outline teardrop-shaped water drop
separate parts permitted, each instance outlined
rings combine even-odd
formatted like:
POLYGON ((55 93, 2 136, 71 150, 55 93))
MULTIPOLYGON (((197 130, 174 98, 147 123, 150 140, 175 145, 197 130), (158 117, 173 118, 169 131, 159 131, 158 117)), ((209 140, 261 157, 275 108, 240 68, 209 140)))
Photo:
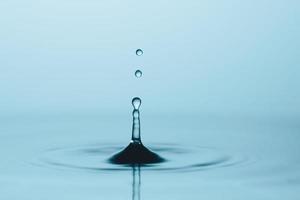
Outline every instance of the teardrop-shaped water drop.
POLYGON ((140 78, 142 75, 142 71, 140 70, 136 70, 135 73, 135 77, 140 78))
POLYGON ((137 49, 136 51, 136 55, 139 56, 143 55, 143 51, 141 49, 137 49))
POLYGON ((141 99, 138 97, 136 97, 132 99, 132 104, 134 108, 134 109, 139 110, 139 108, 141 104, 141 99))

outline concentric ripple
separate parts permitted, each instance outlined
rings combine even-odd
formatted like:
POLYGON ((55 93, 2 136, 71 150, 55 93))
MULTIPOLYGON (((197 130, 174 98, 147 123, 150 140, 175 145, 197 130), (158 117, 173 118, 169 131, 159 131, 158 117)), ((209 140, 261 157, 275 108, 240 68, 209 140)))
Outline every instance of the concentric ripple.
MULTIPOLYGON (((248 163, 249 161, 246 157, 238 155, 232 155, 224 153, 224 151, 212 147, 194 146, 182 146, 174 144, 154 144, 147 146, 153 151, 166 158, 166 162, 156 164, 142 165, 143 171, 166 171, 185 172, 207 170, 216 168, 229 167, 248 163)), ((40 166, 61 169, 70 169, 90 171, 117 171, 132 170, 131 166, 127 165, 115 165, 108 162, 108 158, 113 154, 123 149, 123 145, 113 144, 94 144, 92 145, 74 146, 70 147, 50 149, 41 154, 33 164, 40 166)))

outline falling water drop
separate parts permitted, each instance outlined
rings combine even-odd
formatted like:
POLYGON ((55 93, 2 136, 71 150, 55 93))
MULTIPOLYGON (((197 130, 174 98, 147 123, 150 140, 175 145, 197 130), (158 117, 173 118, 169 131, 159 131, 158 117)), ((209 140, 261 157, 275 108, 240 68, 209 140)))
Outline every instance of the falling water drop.
POLYGON ((137 49, 136 51, 136 55, 139 56, 143 55, 143 51, 141 49, 137 49))
POLYGON ((140 78, 142 75, 142 71, 140 70, 136 70, 135 72, 135 76, 138 78, 140 78))

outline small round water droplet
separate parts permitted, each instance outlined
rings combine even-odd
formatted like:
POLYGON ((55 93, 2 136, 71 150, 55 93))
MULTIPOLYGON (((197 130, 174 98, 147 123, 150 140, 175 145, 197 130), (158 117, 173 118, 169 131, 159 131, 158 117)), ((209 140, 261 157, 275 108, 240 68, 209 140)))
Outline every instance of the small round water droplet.
POLYGON ((138 97, 136 97, 132 99, 132 104, 134 108, 134 109, 138 110, 141 104, 141 99, 138 97))
POLYGON ((142 75, 142 71, 140 70, 136 70, 135 72, 135 76, 138 78, 140 78, 142 75))
POLYGON ((137 48, 136 53, 137 56, 141 56, 143 53, 144 52, 140 49, 138 49, 137 48))

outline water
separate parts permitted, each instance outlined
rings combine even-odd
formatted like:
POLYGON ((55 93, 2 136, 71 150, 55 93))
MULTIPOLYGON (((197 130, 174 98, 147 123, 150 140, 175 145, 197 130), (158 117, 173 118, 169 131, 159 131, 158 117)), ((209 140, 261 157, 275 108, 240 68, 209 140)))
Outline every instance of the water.
POLYGON ((141 101, 142 102, 140 98, 138 97, 134 97, 132 100, 132 105, 134 108, 134 112, 136 109, 138 112, 141 105, 141 101))
MULTIPOLYGON (((109 157, 108 161, 113 164, 132 165, 138 164, 141 165, 146 165, 160 163, 166 161, 166 160, 143 145, 141 138, 141 132, 140 113, 141 99, 138 97, 134 97, 132 100, 133 111, 132 114, 133 119, 132 124, 132 135, 130 144, 124 149, 114 155, 110 158, 109 157)), ((136 52, 137 56, 142 54, 142 50, 138 49, 136 52)), ((136 70, 138 71, 134 74, 137 76, 141 76, 141 70, 136 70)))
MULTIPOLYGON (((276 191, 285 192, 300 186, 300 174, 298 170, 300 160, 289 154, 281 138, 274 139, 273 134, 279 135, 280 126, 273 128, 274 124, 272 120, 262 128, 261 123, 251 123, 249 131, 252 135, 241 134, 245 125, 245 121, 240 119, 236 120, 226 119, 219 121, 215 117, 214 121, 206 117, 200 118, 195 117, 189 118, 151 119, 159 127, 168 127, 168 132, 158 131, 153 126, 151 138, 155 142, 149 144, 150 150, 143 145, 141 138, 140 107, 142 102, 139 97, 134 97, 132 101, 133 110, 132 115, 132 140, 127 147, 123 148, 124 144, 107 142, 103 143, 85 143, 77 138, 77 146, 74 138, 71 146, 66 144, 70 136, 64 141, 62 146, 43 150, 39 155, 35 151, 31 155, 32 159, 23 162, 23 170, 29 170, 32 174, 42 171, 46 173, 59 172, 61 177, 75 176, 80 182, 79 186, 84 188, 85 184, 92 186, 94 184, 124 191, 115 197, 113 192, 100 192, 99 197, 112 199, 124 197, 124 194, 128 194, 128 199, 134 200, 149 199, 156 197, 160 198, 161 193, 157 194, 161 187, 170 192, 164 199, 173 199, 177 197, 183 198, 196 199, 203 195, 210 199, 217 199, 221 197, 214 190, 223 190, 222 199, 231 199, 233 193, 227 191, 235 191, 234 195, 237 199, 246 198, 254 193, 263 193, 262 198, 279 199, 276 193, 265 194, 266 191, 276 189, 276 191), (115 186, 115 182, 128 179, 123 176, 131 171, 131 189, 128 188, 129 184, 115 186), (161 140, 169 139, 169 134, 177 136, 171 140, 177 143, 161 143, 161 140), (202 142, 196 141, 192 138, 197 138, 200 133, 202 142), (104 176, 108 177, 102 182, 96 179, 104 176), (153 186, 148 189, 143 189, 142 184, 153 186), (211 128, 216 124, 220 127, 215 130, 211 128), (198 123, 206 126, 197 129, 198 123), (182 196, 180 191, 190 193, 182 196), (253 141, 253 134, 256 135, 257 140, 253 141), (191 136, 187 139, 184 134, 191 136), (158 196, 151 196, 154 192, 158 196), (216 143, 215 138, 220 139, 216 143), (179 184, 182 188, 177 188, 179 184), (124 190, 127 186, 128 191, 124 190), (131 191, 130 196, 127 192, 131 191)), ((290 136, 284 135, 285 140, 290 141, 288 150, 293 151, 300 148, 291 144, 290 136)), ((84 121, 88 119, 81 119, 80 123, 88 127, 96 121, 84 121)), ((96 141, 96 134, 89 134, 88 141, 96 141)), ((93 197, 81 188, 79 192, 87 197, 93 197)), ((54 183, 64 187, 63 182, 54 181, 54 183)), ((298 193, 290 193, 289 199, 298 193)), ((122 122, 114 120, 113 122, 121 125, 122 122)), ((36 184, 40 184, 40 180, 35 180, 36 184)), ((48 177, 50 175, 44 175, 43 180, 48 177)), ((52 194, 50 195, 55 198, 60 198, 52 194)), ((63 136, 59 136, 60 141, 63 136)))
POLYGON ((148 117, 144 118, 146 135, 145 145, 141 138, 141 120, 140 111, 142 100, 138 97, 134 97, 131 102, 133 107, 131 141, 126 147, 126 133, 129 128, 125 122, 127 117, 110 117, 91 113, 76 115, 43 116, 31 115, 1 119, 2 132, 0 141, 2 162, 0 167, 2 199, 73 199, 129 199, 133 200, 162 199, 268 199, 273 200, 285 198, 290 199, 298 199, 300 186, 300 157, 295 152, 300 152, 298 126, 289 118, 269 116, 265 118, 259 115, 255 116, 240 117, 211 115, 207 113, 188 115, 148 117))
POLYGON ((153 152, 143 145, 141 138, 141 132, 140 113, 139 109, 141 105, 141 99, 138 97, 136 97, 132 99, 133 110, 132 115, 133 119, 132 124, 132 135, 130 144, 127 147, 111 157, 108 161, 113 164, 127 164, 125 165, 131 164, 129 165, 136 164, 149 164, 160 163, 165 161, 166 160, 153 152))
POLYGON ((141 174, 140 165, 133 165, 132 168, 132 200, 140 200, 141 198, 141 190, 140 192, 141 184, 141 174))
POLYGON ((60 1, 56 0, 30 1, 0 1, 0 54, 0 200, 97 200, 101 199, 114 200, 125 199, 132 200, 175 200, 179 199, 204 200, 300 200, 300 146, 299 121, 300 117, 299 68, 300 20, 299 1, 294 0, 278 1, 238 1, 234 0, 220 1, 138 1, 60 1), (110 158, 127 147, 132 135, 132 109, 130 102, 133 96, 140 96, 143 101, 140 110, 142 141, 145 147, 166 160, 153 164, 117 164, 109 162, 110 158), (147 66, 147 79, 135 79, 133 68, 138 66, 143 71, 147 66), (136 55, 135 46, 142 46, 146 54, 136 55))
POLYGON ((136 55, 139 56, 143 55, 143 50, 141 49, 137 49, 136 51, 136 55))
POLYGON ((134 108, 132 114, 133 119, 132 132, 132 141, 140 143, 141 142, 141 138, 140 119, 140 113, 139 109, 141 105, 141 99, 138 97, 136 97, 132 99, 132 104, 134 108))
MULTIPOLYGON (((300 139, 296 129, 292 129, 283 121, 278 122, 275 118, 257 120, 258 117, 248 119, 232 118, 212 118, 207 115, 165 117, 145 118, 153 125, 148 126, 145 145, 141 138, 141 120, 140 111, 142 100, 138 97, 134 97, 131 102, 133 107, 131 141, 126 147, 126 141, 121 143, 112 134, 128 132, 123 127, 124 119, 78 116, 64 116, 62 121, 55 117, 41 117, 34 116, 23 118, 18 117, 2 121, 2 128, 10 133, 2 135, 1 146, 5 151, 0 152, 3 163, 0 167, 2 175, 2 185, 8 192, 2 193, 4 199, 42 199, 45 195, 49 199, 120 199, 125 197, 132 200, 155 199, 240 199, 281 199, 282 194, 288 199, 297 199, 300 186, 300 157, 293 154, 300 150, 295 138, 300 139), (24 193, 28 194, 28 188, 34 188, 34 193, 24 197, 24 193), (19 137, 25 130, 28 137, 19 137), (23 191, 15 194, 15 189, 23 191), (97 126, 100 121, 101 125, 97 126)), ((142 71, 136 70, 135 77, 142 77, 142 71)), ((137 51, 137 55, 142 55, 142 51, 137 51)))
POLYGON ((140 70, 136 70, 135 73, 135 77, 140 78, 142 75, 142 71, 140 70))
POLYGON ((126 118, 120 117, 109 118, 96 115, 82 113, 81 115, 37 116, 18 117, 2 120, 1 125, 1 148, 6 150, 0 152, 2 158, 0 167, 1 179, 1 196, 5 199, 40 199, 45 196, 49 199, 80 199, 84 198, 95 199, 103 198, 110 199, 131 199, 138 194, 135 192, 139 189, 140 199, 174 199, 178 198, 199 199, 246 199, 252 197, 256 199, 282 199, 282 194, 288 199, 297 199, 300 183, 300 175, 299 171, 300 157, 294 153, 300 151, 298 143, 299 137, 297 129, 290 123, 287 117, 282 119, 258 117, 226 117, 203 115, 194 116, 156 117, 143 117, 143 133, 145 145, 168 161, 150 166, 142 166, 133 172, 132 166, 115 165, 107 162, 108 158, 125 147, 128 141, 129 127, 126 118), (139 170, 141 177, 140 184, 137 177, 139 170), (133 175, 135 174, 135 184, 132 183, 133 175), (111 137, 115 134, 119 134, 119 138, 111 137))

